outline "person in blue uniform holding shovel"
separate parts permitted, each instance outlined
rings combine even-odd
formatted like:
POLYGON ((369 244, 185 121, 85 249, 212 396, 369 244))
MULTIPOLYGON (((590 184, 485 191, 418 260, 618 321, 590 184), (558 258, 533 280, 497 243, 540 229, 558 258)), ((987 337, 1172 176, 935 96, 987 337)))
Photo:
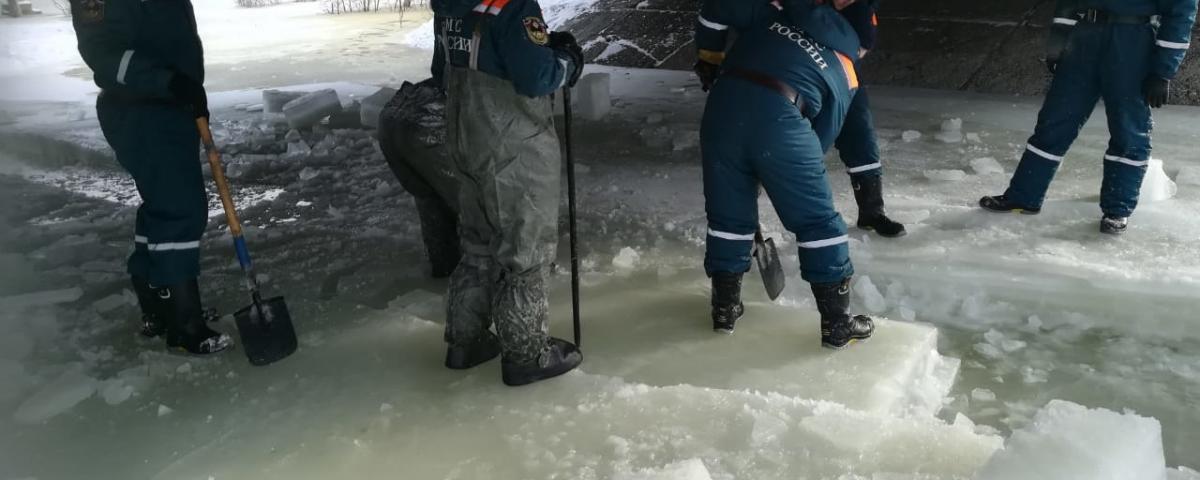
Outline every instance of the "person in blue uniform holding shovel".
POLYGON ((838 0, 828 4, 811 0, 772 1, 704 0, 695 35, 700 58, 696 68, 710 92, 702 122, 701 137, 708 230, 705 268, 712 281, 713 330, 730 332, 745 310, 740 298, 741 278, 750 267, 752 246, 758 226, 757 198, 760 184, 765 189, 786 228, 797 236, 802 277, 810 283, 821 315, 822 346, 839 349, 872 335, 875 326, 869 317, 849 315, 849 288, 852 271, 845 223, 835 209, 822 158, 837 137, 858 84, 855 63, 861 47, 856 33, 839 11, 855 0, 838 0), (735 29, 740 37, 726 54, 728 31, 735 29))
POLYGON ((1098 103, 1103 98, 1111 138, 1104 156, 1100 204, 1102 215, 1099 226, 1100 233, 1117 235, 1126 231, 1129 218, 1137 206, 1140 189, 1150 158, 1152 121, 1150 109, 1162 107, 1168 100, 1170 83, 1177 73, 1189 46, 1197 9, 1197 0, 1057 0, 1045 64, 1054 77, 1046 95, 1036 126, 1007 190, 1003 194, 980 198, 979 205, 988 211, 1039 214, 1050 184, 1065 155, 1098 103))
POLYGON ((198 279, 200 240, 206 225, 208 208, 200 160, 200 139, 195 119, 208 116, 202 46, 190 0, 71 0, 72 20, 82 58, 94 73, 94 81, 102 89, 96 104, 100 126, 119 163, 132 175, 143 203, 137 211, 133 251, 127 265, 143 316, 142 334, 148 337, 164 336, 168 347, 199 355, 215 354, 232 346, 231 337, 208 328, 207 317, 201 305, 198 279))

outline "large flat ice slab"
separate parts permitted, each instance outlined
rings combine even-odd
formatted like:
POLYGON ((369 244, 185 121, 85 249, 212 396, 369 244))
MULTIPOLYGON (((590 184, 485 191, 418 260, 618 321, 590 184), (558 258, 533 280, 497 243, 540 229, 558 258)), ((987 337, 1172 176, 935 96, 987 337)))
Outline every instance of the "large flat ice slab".
POLYGON ((1167 478, 1163 449, 1161 425, 1157 420, 1130 413, 1124 414, 1102 409, 1089 409, 1080 405, 1055 399, 1038 412, 1032 425, 1014 433, 1005 446, 985 467, 977 479, 984 480, 1163 480, 1167 478))
MULTIPOLYGON (((712 333, 707 279, 686 274, 659 280, 653 288, 631 289, 622 281, 587 289, 584 306, 585 350, 588 372, 617 376, 641 383, 664 386, 684 384, 712 388, 780 393, 792 397, 835 402, 862 411, 931 415, 940 408, 957 372, 959 361, 937 354, 937 329, 927 325, 879 320, 874 338, 841 351, 833 351, 820 347, 819 317, 814 308, 795 308, 750 300, 733 336, 712 333)), ((570 318, 565 304, 557 304, 556 319, 570 318)), ((759 286, 754 278, 744 286, 749 298, 759 286)))

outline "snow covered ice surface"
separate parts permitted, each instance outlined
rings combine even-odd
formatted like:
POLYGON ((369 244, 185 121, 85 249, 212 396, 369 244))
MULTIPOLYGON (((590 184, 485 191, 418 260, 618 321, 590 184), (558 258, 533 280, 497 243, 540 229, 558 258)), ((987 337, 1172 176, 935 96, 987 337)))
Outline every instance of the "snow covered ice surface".
MULTIPOLYGON (((0 478, 87 478, 100 471, 118 478, 404 478, 837 479, 962 479, 1036 461, 1040 445, 1063 445, 1118 429, 1130 435, 1107 435, 1126 455, 1112 462, 1152 461, 1172 480, 1197 478, 1187 467, 1200 468, 1193 448, 1200 443, 1200 357, 1192 346, 1200 335, 1192 317, 1200 279, 1200 189, 1182 180, 1174 197, 1141 205, 1125 237, 1098 236, 1098 194, 1106 134, 1101 120, 1090 123, 1066 160, 1041 216, 989 215, 973 206, 980 195, 1001 193, 1019 157, 1036 114, 1037 100, 880 88, 873 94, 884 153, 889 214, 908 223, 909 236, 889 241, 853 229, 854 309, 882 316, 876 338, 838 353, 819 349, 817 317, 807 285, 798 277, 794 238, 786 234, 765 198, 759 202, 765 231, 779 242, 790 283, 777 305, 767 301, 754 271, 745 280, 747 314, 732 337, 709 332, 708 282, 700 267, 705 230, 697 150, 674 148, 678 132, 695 132, 704 98, 689 73, 596 68, 610 74, 613 108, 602 122, 579 120, 574 153, 589 171, 579 177, 585 363, 579 371, 536 386, 514 389, 500 385, 497 361, 463 373, 442 368, 441 320, 445 283, 428 280, 413 202, 394 181, 367 132, 313 127, 291 135, 311 148, 287 156, 289 130, 251 112, 217 110, 213 116, 266 291, 286 295, 301 337, 297 355, 267 368, 250 368, 239 351, 202 361, 164 353, 158 341, 140 339, 123 267, 135 214, 128 197, 87 194, 123 175, 98 163, 81 166, 77 182, 41 180, 63 170, 37 157, 0 158, 0 388, 0 478), (978 141, 938 142, 946 118, 961 118, 951 129, 979 133, 978 141)), ((204 292, 210 304, 229 313, 247 302, 218 214, 203 239, 204 292)), ((1197 109, 1156 110, 1156 153, 1168 178, 1199 167, 1187 126, 1197 109)), ((553 283, 554 334, 570 338, 566 248, 562 248, 553 283)), ((851 222, 857 216, 845 168, 832 158, 828 165, 838 207, 851 222)), ((262 101, 258 91, 230 96, 231 104, 262 101)), ((326 86, 278 86, 286 90, 316 91, 326 86)), ((225 316, 218 328, 233 332, 232 320, 225 316)), ((85 118, 75 130, 95 129, 85 118)))

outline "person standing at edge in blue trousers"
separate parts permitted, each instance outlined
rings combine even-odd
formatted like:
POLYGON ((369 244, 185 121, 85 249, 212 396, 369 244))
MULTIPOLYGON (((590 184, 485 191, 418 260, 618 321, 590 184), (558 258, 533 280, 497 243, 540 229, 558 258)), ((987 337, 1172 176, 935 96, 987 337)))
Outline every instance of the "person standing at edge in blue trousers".
POLYGON ((1036 214, 1040 212, 1048 187, 1068 150, 1100 99, 1104 100, 1111 140, 1105 153, 1101 191, 1101 233, 1117 235, 1126 231, 1129 217, 1137 206, 1140 187, 1150 158, 1152 122, 1150 108, 1161 108, 1168 101, 1170 82, 1176 74, 1188 49, 1197 9, 1197 0, 1058 0, 1045 62, 1054 76, 1039 116, 1037 125, 1005 194, 983 197, 978 203, 988 211, 1036 214))
POLYGON ((132 175, 142 201, 137 213, 134 246, 127 268, 143 314, 142 334, 147 337, 165 336, 168 347, 199 355, 215 354, 232 346, 232 339, 207 327, 208 316, 201 305, 198 277, 200 241, 207 223, 208 204, 200 161, 200 140, 195 119, 209 116, 204 81, 204 57, 190 0, 71 0, 72 21, 82 58, 94 73, 94 82, 102 89, 96 103, 100 126, 119 163, 132 175))
MULTIPOLYGON (((903 236, 907 233, 904 225, 894 221, 885 215, 882 180, 882 163, 866 86, 860 85, 851 102, 841 131, 835 142, 835 147, 850 176, 856 202, 859 209, 859 215, 856 224, 860 229, 873 231, 883 237, 894 238, 903 236)), ((880 0, 860 0, 840 11, 857 33, 860 43, 859 60, 876 47, 878 22, 876 12, 880 0)))
POLYGON ((701 126, 704 187, 708 229, 705 270, 712 279, 712 316, 714 331, 730 333, 745 310, 740 298, 741 278, 750 267, 752 242, 758 226, 757 195, 761 183, 787 229, 797 235, 802 277, 811 284, 821 316, 822 345, 831 348, 842 348, 873 333, 873 320, 849 314, 849 282, 853 273, 844 221, 835 209, 822 158, 839 131, 858 83, 854 62, 860 47, 856 32, 837 11, 854 0, 839 0, 832 5, 818 5, 811 1, 704 0, 695 35, 700 57, 696 69, 706 87, 711 89, 701 126), (732 29, 739 33, 738 41, 725 53, 727 34, 732 29))

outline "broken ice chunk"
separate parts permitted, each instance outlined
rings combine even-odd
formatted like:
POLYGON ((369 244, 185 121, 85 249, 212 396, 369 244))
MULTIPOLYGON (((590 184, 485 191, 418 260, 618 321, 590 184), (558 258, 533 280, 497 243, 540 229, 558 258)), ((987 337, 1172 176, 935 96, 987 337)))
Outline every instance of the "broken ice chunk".
POLYGON ((983 468, 977 478, 981 480, 1110 480, 1133 479, 1162 480, 1166 478, 1161 425, 1157 420, 1130 413, 1122 414, 1102 409, 1089 409, 1080 405, 1060 400, 1053 400, 1036 414, 1031 425, 1012 434, 1005 446, 983 468))
POLYGON ((580 78, 573 90, 574 95, 573 100, 578 114, 583 118, 594 121, 599 120, 608 114, 611 109, 612 103, 610 89, 610 73, 590 73, 580 78))
POLYGON ((914 130, 907 130, 902 133, 902 140, 905 142, 913 142, 919 140, 922 136, 921 132, 914 130))
POLYGON ((304 96, 307 92, 285 91, 270 89, 262 91, 263 102, 262 110, 267 113, 282 113, 284 105, 291 101, 304 96))
POLYGON ((698 131, 691 130, 677 131, 672 139, 673 151, 680 151, 695 148, 699 146, 700 140, 700 135, 698 131))
POLYGON ((640 255, 637 251, 630 247, 624 247, 619 252, 612 260, 612 265, 618 269, 625 270, 630 270, 636 267, 640 260, 640 255))
POLYGON ((995 158, 989 157, 984 157, 971 160, 970 164, 975 173, 980 175, 997 174, 1004 174, 1005 172, 1003 167, 995 158))
POLYGON ((1163 168, 1163 161, 1158 159, 1151 159, 1149 161, 1144 180, 1142 184, 1139 197, 1141 201, 1150 202, 1160 201, 1169 199, 1175 196, 1177 192, 1177 186, 1166 174, 1163 168))
POLYGON ((371 128, 378 128, 380 116, 385 106, 397 93, 396 89, 384 87, 362 100, 360 108, 360 120, 362 125, 371 128))
POLYGON ((285 104, 282 110, 288 124, 292 129, 310 127, 318 123, 325 118, 342 110, 342 105, 336 91, 332 89, 324 89, 300 97, 285 104))
POLYGON ((163 417, 172 413, 174 410, 167 406, 163 404, 158 404, 157 415, 159 417, 163 417))
POLYGON ((964 180, 967 176, 966 172, 961 170, 949 169, 934 169, 932 170, 927 170, 924 175, 927 179, 935 181, 955 182, 964 180))
POLYGON ((14 421, 24 424, 36 424, 54 417, 69 410, 79 403, 93 395, 97 388, 96 380, 86 375, 77 367, 72 367, 23 402, 13 414, 14 421))

